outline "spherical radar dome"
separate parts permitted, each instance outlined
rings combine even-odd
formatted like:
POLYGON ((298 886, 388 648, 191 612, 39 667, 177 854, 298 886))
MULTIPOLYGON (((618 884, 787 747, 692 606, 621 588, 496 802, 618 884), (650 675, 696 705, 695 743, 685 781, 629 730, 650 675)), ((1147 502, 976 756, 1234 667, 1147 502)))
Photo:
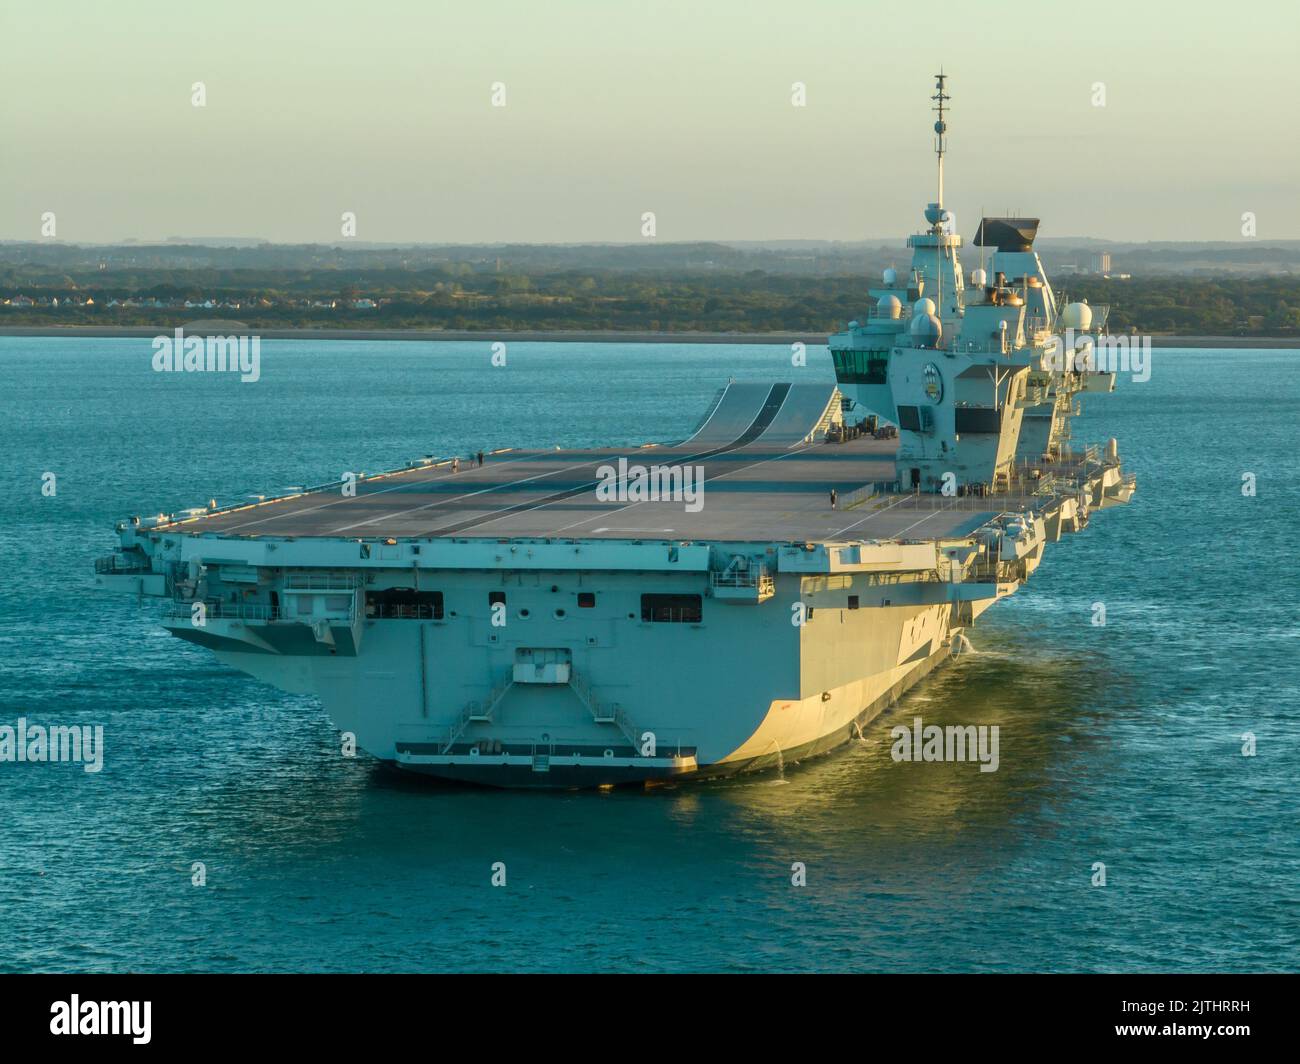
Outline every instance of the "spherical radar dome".
POLYGON ((1093 317, 1092 310, 1087 303, 1075 302, 1067 305, 1062 313, 1061 324, 1063 328, 1072 329, 1076 331, 1087 331, 1091 328, 1093 317))
POLYGON ((895 268, 886 268, 883 272, 883 281, 884 285, 892 287, 897 283, 897 273, 895 268))
POLYGON ((940 320, 933 313, 919 315, 915 315, 910 327, 910 333, 913 339, 921 346, 937 346, 942 336, 942 326, 940 320))
POLYGON ((883 318, 898 319, 901 315, 901 302, 898 297, 891 294, 883 296, 878 300, 877 307, 877 316, 883 318))
POLYGON ((913 316, 921 316, 934 315, 936 312, 936 304, 930 297, 921 297, 915 303, 913 307, 913 316))

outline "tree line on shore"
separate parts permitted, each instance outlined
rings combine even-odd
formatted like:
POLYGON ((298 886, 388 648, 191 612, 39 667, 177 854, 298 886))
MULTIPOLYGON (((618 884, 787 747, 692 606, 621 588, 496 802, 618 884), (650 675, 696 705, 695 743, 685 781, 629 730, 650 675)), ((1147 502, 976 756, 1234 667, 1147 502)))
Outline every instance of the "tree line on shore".
MULTIPOLYGON (((433 269, 313 270, 182 269, 57 272, 42 267, 0 266, 0 323, 22 325, 175 326, 199 317, 231 318, 256 328, 441 328, 451 330, 592 330, 747 332, 830 332, 866 315, 874 279, 857 275, 814 276, 748 271, 590 271, 502 272, 455 265, 433 269)), ((1110 305, 1111 331, 1192 335, 1292 336, 1300 333, 1300 278, 1287 275, 1244 277, 1135 277, 1122 280, 1080 275, 1057 280, 1057 292, 1070 299, 1110 305)))

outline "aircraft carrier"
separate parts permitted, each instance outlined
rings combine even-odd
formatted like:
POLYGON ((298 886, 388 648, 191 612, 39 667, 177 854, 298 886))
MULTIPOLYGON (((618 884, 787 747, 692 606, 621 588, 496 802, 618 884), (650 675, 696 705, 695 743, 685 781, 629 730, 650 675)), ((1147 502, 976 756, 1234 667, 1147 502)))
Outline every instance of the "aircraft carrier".
POLYGON ((951 214, 942 206, 947 93, 937 77, 938 196, 925 209, 926 227, 909 239, 911 267, 886 271, 864 316, 828 341, 839 384, 727 383, 685 441, 630 449, 507 451, 445 459, 418 457, 403 468, 300 490, 121 521, 117 549, 94 565, 100 585, 162 600, 162 626, 261 681, 320 699, 336 726, 372 756, 411 772, 500 786, 580 787, 729 774, 792 762, 840 745, 945 658, 984 610, 1025 582, 1060 535, 1081 531, 1095 511, 1131 499, 1136 480, 1122 471, 1116 444, 1077 446, 1069 433, 1082 393, 1111 391, 1117 374, 1093 368, 1090 342, 1104 332, 1105 309, 1059 303, 1033 250, 1037 219, 984 218, 974 239, 988 263, 964 277, 951 214), (1068 329, 1082 339, 1063 353, 1057 332, 1068 329))

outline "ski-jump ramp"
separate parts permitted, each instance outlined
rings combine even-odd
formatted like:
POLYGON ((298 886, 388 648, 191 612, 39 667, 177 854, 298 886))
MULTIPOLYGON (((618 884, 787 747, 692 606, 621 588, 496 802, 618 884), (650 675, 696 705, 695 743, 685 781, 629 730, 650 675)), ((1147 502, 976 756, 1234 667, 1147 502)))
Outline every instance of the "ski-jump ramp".
POLYGON ((838 415, 840 397, 835 384, 806 384, 774 385, 762 383, 732 382, 726 387, 703 424, 686 442, 692 445, 727 445, 748 437, 747 442, 782 447, 794 446, 826 428, 829 414, 832 418, 838 415))

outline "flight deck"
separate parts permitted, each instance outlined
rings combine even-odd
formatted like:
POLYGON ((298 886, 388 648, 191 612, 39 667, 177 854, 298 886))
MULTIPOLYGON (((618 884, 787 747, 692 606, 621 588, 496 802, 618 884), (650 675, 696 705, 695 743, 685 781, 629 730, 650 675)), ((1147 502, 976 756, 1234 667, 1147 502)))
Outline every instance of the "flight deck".
MULTIPOLYGON (((94 562, 97 585, 162 602, 162 628, 267 684, 319 699, 334 726, 380 762, 411 773, 499 786, 566 788, 703 778, 785 766, 858 738, 877 716, 968 642, 965 631, 1036 572, 1050 545, 1087 527, 1092 513, 1133 499, 1137 479, 1121 468, 1117 441, 1078 445, 1069 428, 1083 393, 1110 392, 1116 375, 1090 363, 1057 365, 1049 334, 1104 332, 1105 308, 1058 303, 1032 246, 1037 219, 984 218, 974 241, 993 256, 965 281, 939 170, 939 196, 925 207, 926 231, 909 236, 910 267, 884 269, 865 312, 827 340, 837 383, 726 382, 690 434, 676 417, 662 433, 613 447, 482 451, 445 459, 426 454, 385 472, 328 472, 328 483, 263 495, 233 494, 184 511, 117 522, 120 547, 94 562)), ((938 75, 938 150, 942 156, 944 75, 938 75)))
POLYGON ((230 537, 281 537, 377 539, 516 537, 768 541, 923 538, 965 535, 1005 507, 983 502, 890 493, 879 487, 894 482, 897 440, 861 436, 844 443, 827 443, 821 430, 841 399, 834 386, 733 383, 724 390, 699 428, 688 440, 669 446, 539 451, 507 450, 485 455, 481 467, 473 457, 438 461, 357 479, 347 495, 343 483, 183 517, 156 530, 230 537), (597 490, 622 458, 630 470, 659 466, 693 470, 699 486, 698 500, 690 504, 679 497, 636 502, 601 498, 597 490))

